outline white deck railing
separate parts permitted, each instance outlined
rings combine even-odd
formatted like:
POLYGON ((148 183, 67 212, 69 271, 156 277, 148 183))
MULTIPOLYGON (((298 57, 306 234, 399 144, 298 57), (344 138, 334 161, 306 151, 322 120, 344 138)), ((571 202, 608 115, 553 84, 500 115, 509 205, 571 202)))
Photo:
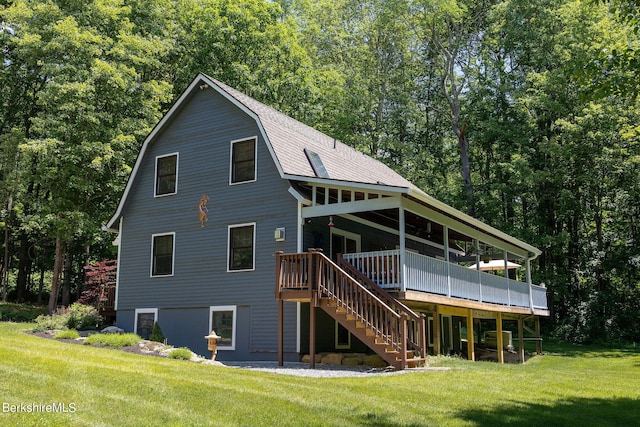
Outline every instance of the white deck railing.
POLYGON ((400 250, 381 251, 345 254, 342 257, 380 286, 387 289, 411 290, 482 302, 528 308, 547 309, 546 288, 467 268, 430 257, 411 252, 405 252, 405 265, 402 269, 400 250))

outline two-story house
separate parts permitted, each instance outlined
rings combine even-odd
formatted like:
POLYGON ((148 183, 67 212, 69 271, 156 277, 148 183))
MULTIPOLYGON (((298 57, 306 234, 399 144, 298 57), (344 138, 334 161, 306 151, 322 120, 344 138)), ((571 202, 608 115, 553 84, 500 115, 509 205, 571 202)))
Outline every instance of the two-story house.
POLYGON ((145 140, 116 211, 105 228, 118 233, 119 246, 116 297, 117 326, 147 337, 154 322, 159 323, 170 345, 187 346, 201 354, 207 353, 205 336, 213 329, 220 336, 218 360, 298 360, 304 354, 326 351, 375 351, 397 367, 407 367, 406 359, 421 359, 426 352, 458 352, 474 358, 474 346, 484 345, 482 333, 488 329, 497 331, 498 348, 503 348, 503 325, 518 330, 521 339, 527 330, 539 337, 539 316, 549 316, 545 288, 531 283, 531 262, 541 251, 438 201, 383 164, 201 73, 197 76, 145 140))

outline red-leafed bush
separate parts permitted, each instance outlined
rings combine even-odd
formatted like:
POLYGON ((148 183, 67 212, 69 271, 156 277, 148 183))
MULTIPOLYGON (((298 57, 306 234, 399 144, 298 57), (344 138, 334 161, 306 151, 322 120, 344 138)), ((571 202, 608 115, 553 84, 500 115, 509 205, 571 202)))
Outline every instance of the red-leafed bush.
POLYGON ((106 288, 110 286, 115 286, 116 282, 117 260, 103 260, 84 267, 86 271, 85 288, 78 299, 78 302, 84 304, 90 304, 97 307, 102 303, 101 299, 104 299, 106 295, 106 288))

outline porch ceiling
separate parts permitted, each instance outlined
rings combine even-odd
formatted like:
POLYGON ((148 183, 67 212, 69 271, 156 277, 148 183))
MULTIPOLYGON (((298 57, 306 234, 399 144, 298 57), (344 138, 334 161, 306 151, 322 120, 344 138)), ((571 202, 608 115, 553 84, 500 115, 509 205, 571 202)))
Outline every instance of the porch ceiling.
MULTIPOLYGON (((405 212, 405 217, 406 233, 413 236, 427 240, 444 246, 444 228, 442 225, 410 212, 405 212)), ((397 230, 399 229, 399 209, 386 209, 384 210, 354 213, 354 215, 360 218, 397 230)), ((457 242, 472 242, 472 238, 456 231, 449 229, 449 248, 458 248, 457 242)))

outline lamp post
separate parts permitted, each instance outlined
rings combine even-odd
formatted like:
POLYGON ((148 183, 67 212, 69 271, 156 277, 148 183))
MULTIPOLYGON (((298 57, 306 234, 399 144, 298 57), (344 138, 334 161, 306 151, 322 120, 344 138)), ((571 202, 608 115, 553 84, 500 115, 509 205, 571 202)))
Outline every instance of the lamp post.
POLYGON ((212 353, 211 360, 215 360, 215 359, 217 352, 217 340, 221 338, 221 337, 216 334, 214 330, 213 329, 209 335, 204 337, 204 338, 208 340, 208 350, 212 351, 212 353))

